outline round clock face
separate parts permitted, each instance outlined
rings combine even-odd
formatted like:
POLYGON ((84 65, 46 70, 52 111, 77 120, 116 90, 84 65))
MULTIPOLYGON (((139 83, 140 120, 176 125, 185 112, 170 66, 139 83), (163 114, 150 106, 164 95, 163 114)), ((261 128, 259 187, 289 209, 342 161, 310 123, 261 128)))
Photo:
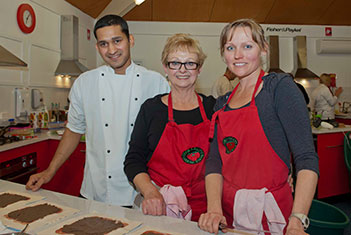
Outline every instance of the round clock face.
POLYGON ((17 21, 18 25, 22 32, 26 33, 26 34, 30 33, 34 30, 35 26, 36 20, 35 14, 33 8, 28 4, 22 4, 18 7, 17 14, 17 21))
POLYGON ((24 10, 23 18, 24 24, 29 28, 32 24, 32 17, 31 13, 27 10, 25 12, 24 10))

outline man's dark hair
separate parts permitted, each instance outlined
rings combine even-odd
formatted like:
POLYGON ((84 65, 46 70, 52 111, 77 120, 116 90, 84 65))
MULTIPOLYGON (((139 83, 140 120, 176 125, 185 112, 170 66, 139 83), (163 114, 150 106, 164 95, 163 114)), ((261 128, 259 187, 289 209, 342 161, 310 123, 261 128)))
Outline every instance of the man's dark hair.
POLYGON ((108 26, 117 25, 121 26, 123 34, 124 33, 127 37, 129 41, 129 30, 127 22, 121 17, 117 15, 108 15, 104 16, 97 21, 94 27, 94 35, 97 40, 97 36, 96 33, 97 29, 108 26))

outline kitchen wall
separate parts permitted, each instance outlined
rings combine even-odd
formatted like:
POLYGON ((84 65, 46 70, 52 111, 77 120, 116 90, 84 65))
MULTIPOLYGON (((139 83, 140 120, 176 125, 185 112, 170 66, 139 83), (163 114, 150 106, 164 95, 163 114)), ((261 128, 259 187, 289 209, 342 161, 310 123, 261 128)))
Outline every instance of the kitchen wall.
MULTIPOLYGON (((180 32, 189 33, 199 40, 201 45, 208 56, 201 72, 197 85, 198 90, 206 94, 210 93, 212 84, 217 77, 223 74, 225 67, 219 52, 219 35, 226 23, 188 23, 166 22, 147 22, 131 21, 129 23, 131 32, 135 38, 135 45, 132 51, 132 58, 146 67, 157 71, 164 74, 160 60, 163 47, 167 38, 173 34, 180 32)), ((340 98, 341 101, 351 101, 351 54, 329 54, 319 55, 316 51, 316 40, 328 38, 335 39, 346 39, 351 40, 351 27, 343 26, 332 26, 332 36, 325 36, 326 26, 281 25, 262 25, 265 30, 266 36, 271 35, 279 35, 280 59, 281 68, 286 72, 296 71, 297 57, 293 37, 303 35, 307 36, 307 67, 318 75, 322 73, 336 73, 337 77, 337 86, 342 86, 344 91, 340 98)), ((309 94, 318 84, 317 80, 301 81, 309 94)), ((98 65, 103 62, 98 57, 98 65)))
MULTIPOLYGON (((94 19, 62 0, 1 0, 2 6, 0 12, 0 43, 28 64, 28 71, 0 69, 0 115, 14 117, 14 88, 24 88, 26 100, 25 106, 28 111, 32 111, 30 105, 30 90, 37 87, 43 92, 45 104, 50 108, 51 103, 60 103, 63 108, 67 103, 67 96, 74 79, 60 80, 55 77, 54 73, 60 58, 60 15, 76 15, 79 19, 79 61, 91 69, 104 63, 95 50, 95 40, 93 34, 94 19), (21 32, 16 21, 17 8, 22 3, 30 3, 34 9, 37 19, 37 24, 33 33, 27 35, 21 32), (89 28, 91 36, 89 41, 86 34, 89 28)), ((217 77, 223 74, 225 67, 219 52, 219 34, 226 23, 188 23, 166 22, 144 22, 130 21, 130 31, 135 35, 135 45, 132 51, 132 58, 138 63, 164 74, 160 59, 162 50, 167 38, 173 34, 179 32, 189 33, 198 39, 208 57, 201 72, 196 88, 202 93, 209 94, 212 84, 217 77)), ((316 53, 316 40, 325 38, 326 26, 274 25, 263 25, 267 35, 280 35, 280 62, 282 70, 289 72, 296 70, 296 55, 293 40, 294 36, 303 35, 307 36, 308 67, 317 74, 325 73, 337 73, 337 85, 344 87, 344 91, 340 98, 341 101, 351 101, 351 71, 350 66, 351 54, 334 54, 320 55, 316 53)), ((331 39, 346 39, 351 40, 351 26, 333 26, 331 39)), ((318 81, 301 81, 309 93, 318 85, 318 81)))
POLYGON ((40 89, 43 93, 45 105, 50 108, 52 103, 60 103, 61 107, 67 105, 67 98, 70 88, 73 83, 74 79, 60 79, 55 77, 54 73, 60 59, 60 15, 76 15, 79 19, 79 58, 80 62, 89 68, 96 68, 96 59, 95 40, 92 33, 95 20, 63 0, 1 0, 0 19, 0 44, 9 50, 28 64, 28 71, 0 69, 0 118, 14 117, 15 107, 14 88, 22 88, 25 99, 25 108, 28 112, 32 111, 31 106, 30 93, 33 88, 40 89), (36 26, 34 30, 31 34, 25 34, 18 28, 16 17, 18 6, 23 3, 29 3, 33 8, 36 15, 36 26), (90 40, 88 40, 87 33, 88 28, 91 33, 90 40))

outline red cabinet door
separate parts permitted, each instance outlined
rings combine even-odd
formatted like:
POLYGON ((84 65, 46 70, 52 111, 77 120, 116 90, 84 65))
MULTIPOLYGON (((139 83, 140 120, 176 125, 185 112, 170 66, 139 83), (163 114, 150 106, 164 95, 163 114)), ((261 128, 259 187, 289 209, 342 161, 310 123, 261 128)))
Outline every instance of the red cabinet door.
MULTIPOLYGON (((40 160, 47 154, 48 148, 48 141, 43 141, 35 143, 0 152, 0 162, 5 162, 31 154, 36 153, 36 161, 31 160, 30 162, 27 158, 26 164, 30 164, 26 166, 27 171, 24 171, 24 168, 18 169, 17 167, 17 174, 12 176, 14 177, 10 180, 17 183, 26 184, 28 180, 30 175, 40 171, 46 168, 46 165, 40 160)), ((13 166, 9 166, 9 169, 14 169, 13 166)))
POLYGON ((39 167, 43 165, 43 164, 40 160, 39 156, 43 155, 41 154, 46 154, 48 149, 48 142, 46 141, 42 141, 37 143, 31 144, 24 146, 1 152, 0 153, 0 161, 3 162, 10 160, 32 153, 36 152, 37 154, 37 166, 39 167))
POLYGON ((317 151, 319 158, 319 167, 320 175, 318 183, 318 198, 322 198, 334 196, 351 192, 350 191, 348 174, 344 159, 344 155, 343 144, 344 136, 342 132, 337 133, 321 134, 317 134, 317 151))
POLYGON ((340 123, 343 123, 347 125, 351 125, 351 119, 348 119, 336 118, 336 121, 340 123))
MULTIPOLYGON (((85 143, 81 142, 72 154, 68 159, 59 169, 51 181, 43 186, 45 189, 54 191, 75 196, 79 196, 81 184, 83 179, 85 160, 85 143)), ((58 140, 49 140, 49 150, 50 162, 58 146, 59 142, 58 140)))

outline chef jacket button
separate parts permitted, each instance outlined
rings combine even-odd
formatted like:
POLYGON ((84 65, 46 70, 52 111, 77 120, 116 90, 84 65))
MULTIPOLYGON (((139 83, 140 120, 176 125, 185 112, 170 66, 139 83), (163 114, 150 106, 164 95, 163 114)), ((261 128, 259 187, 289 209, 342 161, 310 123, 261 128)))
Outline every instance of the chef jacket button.
POLYGON ((135 101, 139 100, 137 99, 139 98, 135 98, 135 101))
POLYGON ((107 150, 107 153, 110 153, 110 150, 107 150))
POLYGON ((139 77, 141 75, 138 74, 135 76, 139 77))
POLYGON ((109 176, 107 177, 110 179, 113 177, 109 176))
POLYGON ((105 101, 105 98, 102 98, 102 101, 105 101))
POLYGON ((131 126, 135 125, 133 124, 132 122, 131 126))
POLYGON ((104 76, 104 73, 102 73, 101 76, 104 76))
POLYGON ((108 127, 108 124, 106 122, 105 127, 108 127))

